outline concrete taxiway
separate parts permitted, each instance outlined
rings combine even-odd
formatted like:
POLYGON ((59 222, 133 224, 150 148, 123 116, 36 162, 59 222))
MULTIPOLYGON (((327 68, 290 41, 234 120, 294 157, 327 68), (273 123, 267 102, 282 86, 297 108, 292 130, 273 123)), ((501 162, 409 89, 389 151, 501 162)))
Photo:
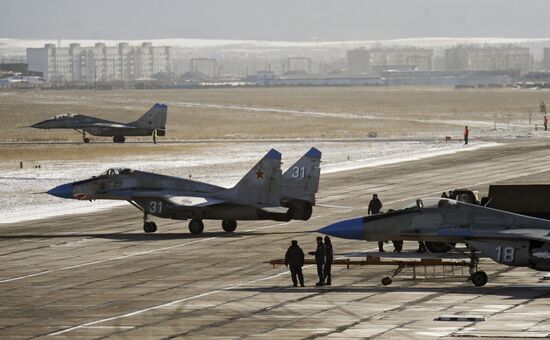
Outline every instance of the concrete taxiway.
MULTIPOLYGON (((290 276, 284 267, 273 268, 262 262, 282 257, 292 239, 297 239, 305 251, 314 250, 316 234, 309 232, 336 220, 364 214, 371 194, 377 191, 387 208, 400 206, 420 196, 439 196, 442 191, 460 187, 480 187, 485 190, 488 184, 501 181, 522 182, 550 182, 550 155, 545 141, 520 141, 496 147, 409 162, 324 175, 321 180, 318 204, 310 221, 283 222, 241 222, 235 234, 224 234, 218 222, 207 221, 204 235, 191 236, 184 221, 156 220, 160 231, 149 235, 142 234, 140 213, 130 206, 92 214, 69 216, 2 226, 0 237, 0 336, 12 338, 57 337, 112 338, 241 338, 256 339, 279 338, 402 338, 412 339, 470 337, 548 337, 550 333, 550 286, 544 279, 544 274, 524 268, 513 268, 482 260, 480 267, 490 275, 488 286, 477 288, 463 279, 445 280, 414 280, 397 277, 391 286, 383 287, 379 280, 393 272, 393 267, 379 266, 346 269, 342 267, 333 267, 333 285, 317 288, 315 267, 305 267, 306 288, 291 288, 290 276), (453 321, 435 321, 440 318, 474 315, 486 321, 470 321, 478 318, 453 321)), ((376 250, 376 243, 333 239, 336 253, 376 250)), ((416 246, 412 242, 405 245, 411 249, 416 246)))

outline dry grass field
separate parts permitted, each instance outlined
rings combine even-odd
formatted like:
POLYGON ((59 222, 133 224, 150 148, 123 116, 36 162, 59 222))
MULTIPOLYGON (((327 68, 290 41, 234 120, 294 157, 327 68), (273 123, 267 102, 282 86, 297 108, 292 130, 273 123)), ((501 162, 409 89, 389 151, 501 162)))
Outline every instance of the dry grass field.
MULTIPOLYGON (((81 141, 80 135, 71 130, 39 130, 25 127, 59 113, 74 112, 124 122, 134 120, 157 102, 169 104, 169 111, 166 140, 194 139, 321 138, 365 137, 367 132, 374 131, 381 137, 439 136, 446 134, 460 135, 462 121, 522 120, 526 122, 528 109, 535 112, 533 119, 539 120, 538 105, 542 99, 550 103, 550 92, 513 89, 456 90, 451 88, 400 87, 297 87, 293 88, 239 88, 192 90, 150 90, 72 91, 41 90, 0 92, 0 141, 81 141)), ((53 153, 60 159, 81 157, 84 150, 87 157, 100 157, 106 154, 117 156, 133 153, 159 152, 160 145, 155 149, 145 145, 112 147, 108 143, 91 146, 48 146, 0 147, 0 159, 47 157, 53 153)), ((162 152, 181 151, 181 147, 163 145, 162 152)), ((92 141, 109 141, 109 138, 92 137, 92 141)), ((133 138, 128 140, 149 140, 149 138, 133 138)))

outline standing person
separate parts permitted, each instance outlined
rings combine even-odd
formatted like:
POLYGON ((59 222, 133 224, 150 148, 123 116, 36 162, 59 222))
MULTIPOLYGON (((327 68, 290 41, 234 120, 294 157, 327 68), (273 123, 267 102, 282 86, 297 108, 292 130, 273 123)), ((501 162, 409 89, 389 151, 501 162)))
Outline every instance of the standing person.
POLYGON ((543 120, 544 126, 544 130, 547 131, 548 121, 548 119, 546 115, 545 115, 543 120))
POLYGON ((424 242, 422 241, 418 241, 418 247, 419 245, 417 252, 418 253, 423 253, 427 252, 427 250, 424 242))
POLYGON ((325 256, 324 273, 325 285, 331 285, 331 268, 334 258, 333 254, 334 254, 332 245, 331 240, 329 236, 325 236, 324 238, 325 250, 325 256))
POLYGON ((464 133, 464 144, 467 145, 468 143, 469 131, 468 126, 465 126, 464 133))
MULTIPOLYGON (((379 199, 377 194, 373 194, 372 200, 369 202, 368 209, 368 215, 370 215, 379 214, 382 208, 382 203, 379 199)), ((383 245, 383 241, 378 241, 379 252, 384 252, 383 245)))
POLYGON ((304 252, 298 244, 298 240, 292 240, 291 245, 288 249, 285 255, 285 266, 289 267, 291 274, 291 278, 293 283, 293 287, 297 287, 298 280, 299 280, 300 286, 304 288, 304 280, 302 270, 304 263, 304 252))
POLYGON ((323 268, 324 270, 325 258, 325 246, 323 243, 323 238, 320 236, 316 238, 317 243, 317 247, 316 251, 309 252, 310 255, 314 255, 315 257, 317 267, 317 271, 319 279, 319 282, 316 283, 316 286, 323 286, 324 279, 323 268))
POLYGON ((544 101, 541 101, 540 106, 540 113, 544 113, 545 114, 547 113, 546 106, 544 101))
POLYGON ((156 139, 158 135, 158 133, 156 129, 153 129, 152 134, 153 143, 156 144, 156 139))
POLYGON ((403 245, 403 241, 401 240, 392 240, 392 241, 394 248, 394 252, 400 253, 402 251, 403 245))

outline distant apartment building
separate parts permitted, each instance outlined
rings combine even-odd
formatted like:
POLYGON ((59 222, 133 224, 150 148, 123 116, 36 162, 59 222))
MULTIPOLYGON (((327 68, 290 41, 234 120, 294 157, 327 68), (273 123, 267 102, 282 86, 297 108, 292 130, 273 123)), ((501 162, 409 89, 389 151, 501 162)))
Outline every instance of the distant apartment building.
POLYGON ((115 46, 107 46, 103 43, 97 43, 91 47, 83 47, 76 42, 67 47, 57 47, 53 44, 47 44, 42 48, 27 48, 27 62, 31 71, 42 72, 45 80, 49 82, 95 82, 131 81, 151 79, 152 75, 161 72, 170 72, 172 63, 171 47, 165 46, 154 46, 150 43, 144 43, 140 46, 130 46, 126 43, 120 43, 115 46))
POLYGON ((527 72, 531 70, 533 62, 529 48, 517 46, 501 46, 497 47, 491 46, 458 46, 445 50, 445 71, 514 71, 527 72))
POLYGON ((415 48, 376 48, 368 49, 362 48, 350 50, 347 53, 348 68, 351 72, 356 74, 367 73, 374 73, 392 70, 407 71, 432 71, 433 53, 433 49, 415 48))

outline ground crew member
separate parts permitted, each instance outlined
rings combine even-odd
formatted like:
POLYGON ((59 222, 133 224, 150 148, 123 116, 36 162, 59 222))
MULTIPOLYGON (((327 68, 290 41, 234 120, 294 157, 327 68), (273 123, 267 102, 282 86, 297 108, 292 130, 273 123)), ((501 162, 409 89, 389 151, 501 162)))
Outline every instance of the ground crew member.
POLYGON ((465 126, 464 133, 464 144, 467 145, 468 143, 469 131, 468 126, 465 126))
POLYGON ((418 253, 423 253, 427 252, 427 249, 424 242, 422 241, 420 241, 418 242, 419 246, 417 252, 418 253))
POLYGON ((298 281, 299 281, 301 287, 304 287, 304 280, 302 270, 304 263, 304 253, 302 249, 298 245, 298 240, 292 240, 291 245, 288 249, 285 255, 285 266, 289 267, 291 274, 291 278, 293 283, 293 287, 297 287, 298 281))
POLYGON ((544 130, 547 131, 548 119, 546 115, 545 114, 543 122, 544 124, 544 130))
POLYGON ((314 255, 315 257, 317 267, 317 271, 319 279, 319 282, 316 283, 316 286, 323 286, 324 279, 324 275, 323 271, 325 262, 325 246, 323 243, 323 238, 320 236, 316 238, 317 243, 317 247, 316 251, 309 252, 310 255, 314 255))
POLYGON ((401 240, 392 240, 392 241, 394 248, 394 252, 400 253, 402 251, 403 245, 403 241, 401 240))
POLYGON ((544 113, 545 114, 547 113, 546 108, 545 102, 543 101, 541 101, 540 106, 540 113, 544 113))
POLYGON ((329 236, 325 236, 324 238, 325 250, 325 256, 324 273, 325 285, 331 285, 331 267, 333 263, 334 257, 333 253, 334 254, 332 245, 331 240, 329 236))
MULTIPOLYGON (((373 193, 373 197, 368 206, 368 215, 370 215, 379 214, 382 208, 382 202, 378 199, 378 195, 373 193)), ((384 252, 383 245, 383 241, 379 241, 378 243, 379 249, 380 252, 384 252)))
POLYGON ((158 133, 156 129, 153 129, 152 134, 153 143, 156 144, 156 139, 158 135, 158 133))

